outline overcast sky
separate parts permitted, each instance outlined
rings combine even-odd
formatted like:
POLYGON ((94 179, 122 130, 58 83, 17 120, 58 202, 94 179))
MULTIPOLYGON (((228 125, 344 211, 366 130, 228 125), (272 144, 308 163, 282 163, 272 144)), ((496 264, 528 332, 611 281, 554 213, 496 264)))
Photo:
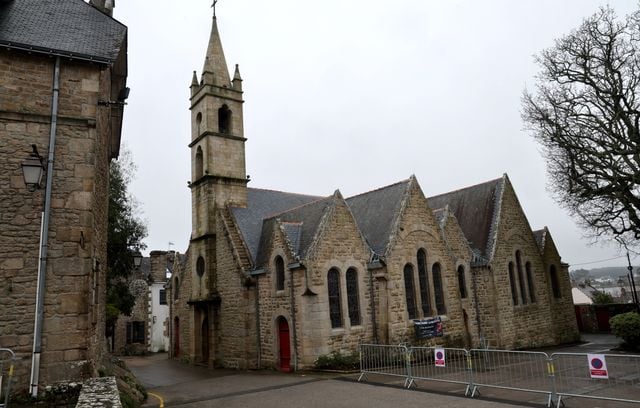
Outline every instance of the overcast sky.
MULTIPOLYGON (((549 195, 544 163, 539 147, 523 129, 520 100, 524 87, 533 88, 537 69, 532 56, 553 44, 554 39, 570 31, 605 2, 585 0, 494 0, 490 1, 420 0, 323 0, 219 0, 217 7, 218 24, 229 69, 238 62, 243 79, 247 174, 252 177, 249 186, 317 195, 331 195, 337 188, 346 197, 397 182, 415 174, 427 197, 500 177, 507 172, 533 229, 548 226, 563 258, 573 268, 624 265, 627 258, 583 265, 579 264, 621 256, 615 246, 592 245, 568 214, 549 195)), ((129 85, 131 92, 125 112, 123 139, 139 169, 131 187, 149 227, 148 250, 169 248, 185 252, 191 229, 191 198, 187 183, 190 177, 190 135, 189 90, 193 69, 201 73, 211 26, 211 0, 119 0, 113 16, 129 27, 129 85)), ((637 7, 637 0, 616 0, 612 5, 622 16, 637 7)))

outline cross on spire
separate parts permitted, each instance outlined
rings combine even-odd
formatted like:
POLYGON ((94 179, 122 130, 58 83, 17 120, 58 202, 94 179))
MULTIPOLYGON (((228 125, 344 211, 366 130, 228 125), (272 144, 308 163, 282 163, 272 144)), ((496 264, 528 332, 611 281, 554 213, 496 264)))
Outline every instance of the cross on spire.
POLYGON ((214 0, 212 6, 211 6, 213 9, 213 17, 216 17, 216 5, 219 0, 214 0))

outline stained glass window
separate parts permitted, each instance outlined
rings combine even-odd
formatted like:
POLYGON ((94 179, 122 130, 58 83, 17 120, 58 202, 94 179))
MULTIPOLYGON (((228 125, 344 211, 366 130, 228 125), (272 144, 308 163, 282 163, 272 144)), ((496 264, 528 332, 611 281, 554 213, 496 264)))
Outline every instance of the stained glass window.
POLYGON ((361 320, 360 309, 358 291, 358 275, 356 269, 351 268, 347 270, 346 277, 347 297, 349 318, 352 326, 361 325, 361 320))
POLYGON ((337 328, 342 327, 341 300, 340 302, 340 291, 339 272, 335 269, 331 269, 327 275, 327 281, 329 301, 329 308, 331 324, 332 328, 337 328))

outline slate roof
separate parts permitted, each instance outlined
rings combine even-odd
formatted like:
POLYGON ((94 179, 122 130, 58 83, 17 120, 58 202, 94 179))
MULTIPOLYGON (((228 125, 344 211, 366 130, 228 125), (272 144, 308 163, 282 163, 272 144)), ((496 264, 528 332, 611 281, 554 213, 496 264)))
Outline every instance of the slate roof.
POLYGON ((127 28, 123 24, 104 14, 82 0, 11 0, 0 2, 0 46, 23 49, 50 54, 68 56, 108 63, 115 61, 126 38, 127 28))
POLYGON ((492 234, 495 230, 499 207, 499 201, 504 184, 504 177, 483 183, 447 193, 427 198, 428 204, 433 211, 442 208, 448 205, 450 210, 455 216, 473 251, 488 260, 491 256, 492 234))
POLYGON ((546 229, 547 228, 539 230, 533 231, 533 234, 538 247, 541 253, 545 252, 544 251, 545 242, 546 234, 546 229))
POLYGON ((269 190, 252 188, 248 188, 247 195, 247 208, 231 207, 230 211, 233 216, 251 256, 254 263, 258 259, 258 255, 264 220, 282 212, 308 203, 320 199, 320 197, 269 190))
POLYGON ((351 197, 346 200, 353 214, 358 226, 372 250, 379 255, 384 256, 392 234, 396 219, 400 212, 403 199, 407 193, 410 185, 410 178, 375 190, 351 197))

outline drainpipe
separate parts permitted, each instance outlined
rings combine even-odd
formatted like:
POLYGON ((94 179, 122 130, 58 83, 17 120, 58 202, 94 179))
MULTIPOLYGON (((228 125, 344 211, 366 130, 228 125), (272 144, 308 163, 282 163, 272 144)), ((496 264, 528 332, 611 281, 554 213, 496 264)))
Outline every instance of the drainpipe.
POLYGON ((257 274, 255 277, 256 281, 255 285, 256 291, 255 299, 256 319, 256 329, 257 337, 256 335, 257 357, 257 369, 261 369, 261 338, 260 315, 260 304, 259 300, 260 294, 259 281, 259 277, 257 274))
POLYGON ((50 216, 53 170, 54 155, 57 125, 59 90, 60 68, 60 57, 56 57, 54 71, 52 95, 51 122, 47 166, 44 206, 41 223, 39 257, 37 284, 33 347, 30 383, 31 387, 31 396, 36 398, 38 394, 39 371, 40 365, 42 329, 44 314, 44 302, 48 244, 49 220, 50 216))
POLYGON ((293 371, 297 371, 298 350, 297 345, 296 315, 296 311, 294 293, 294 270, 291 270, 290 279, 291 284, 290 291, 290 300, 291 314, 293 341, 294 346, 293 349, 294 353, 293 360, 293 371))
POLYGON ((370 295, 370 299, 371 315, 372 321, 373 335, 374 343, 377 344, 378 342, 378 337, 375 301, 374 297, 375 293, 373 285, 374 285, 373 280, 373 271, 369 268, 369 277, 370 295))
POLYGON ((472 287, 474 302, 474 306, 476 318, 476 323, 478 330, 479 341, 482 343, 483 341, 483 331, 481 323, 480 311, 478 302, 477 283, 477 275, 478 271, 473 270, 470 265, 471 274, 472 278, 472 287))

